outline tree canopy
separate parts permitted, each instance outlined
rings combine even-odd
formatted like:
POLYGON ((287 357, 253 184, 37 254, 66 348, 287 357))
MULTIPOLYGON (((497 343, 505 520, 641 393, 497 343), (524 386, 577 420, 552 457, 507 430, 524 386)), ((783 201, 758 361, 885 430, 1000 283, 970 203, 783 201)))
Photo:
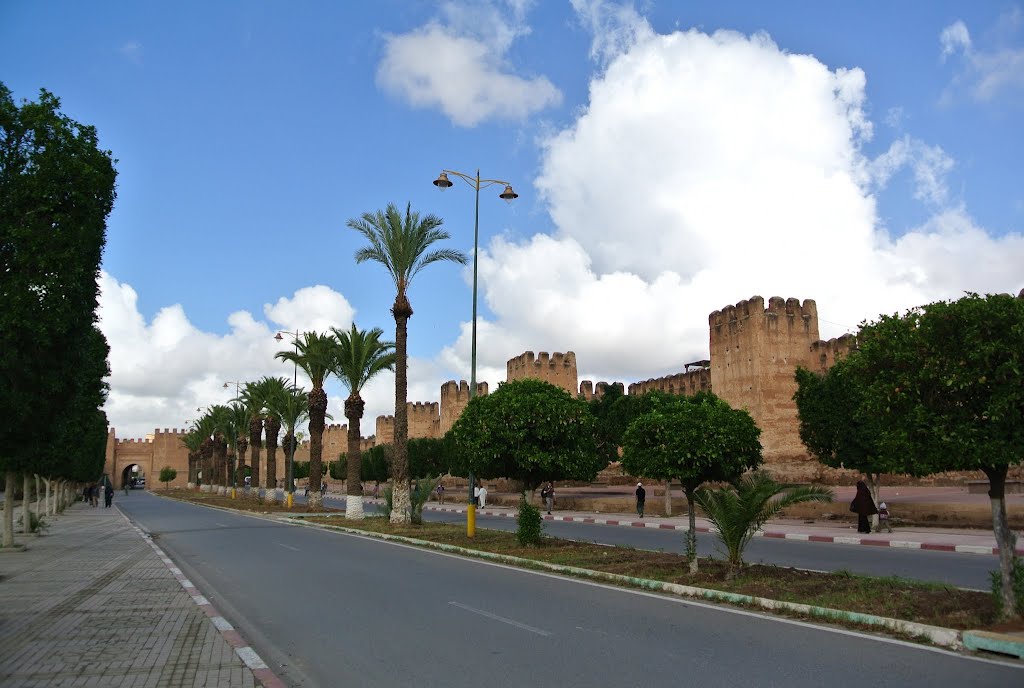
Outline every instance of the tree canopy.
POLYGON ((505 477, 522 481, 526 489, 533 489, 545 481, 566 480, 592 480, 607 463, 598 454, 595 433, 595 422, 586 401, 574 398, 566 391, 541 380, 523 379, 503 383, 491 394, 473 398, 447 435, 453 449, 452 473, 465 476, 471 472, 482 478, 505 477))

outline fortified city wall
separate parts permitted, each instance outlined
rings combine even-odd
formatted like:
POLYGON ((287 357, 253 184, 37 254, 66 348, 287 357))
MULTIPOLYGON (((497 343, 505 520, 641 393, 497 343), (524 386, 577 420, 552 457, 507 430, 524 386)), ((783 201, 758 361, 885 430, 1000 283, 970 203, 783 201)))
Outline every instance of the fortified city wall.
POLYGON ((573 395, 578 394, 576 357, 574 352, 570 351, 563 353, 557 352, 549 355, 546 351, 535 355, 531 350, 511 359, 507 363, 507 381, 530 378, 543 380, 563 389, 573 395))

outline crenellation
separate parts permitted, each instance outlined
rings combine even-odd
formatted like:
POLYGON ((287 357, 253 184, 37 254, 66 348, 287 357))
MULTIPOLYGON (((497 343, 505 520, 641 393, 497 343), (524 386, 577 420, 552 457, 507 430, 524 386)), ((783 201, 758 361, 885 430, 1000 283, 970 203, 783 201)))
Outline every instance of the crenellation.
MULTIPOLYGON (((464 380, 458 381, 450 380, 441 385, 440 398, 440 420, 438 432, 440 436, 444 436, 452 427, 470 401, 470 384, 464 380)), ((488 386, 486 382, 477 383, 476 396, 483 396, 488 394, 488 386)))
POLYGON ((847 333, 837 338, 816 341, 811 344, 811 353, 816 365, 812 369, 823 373, 833 366, 836 362, 847 355, 856 348, 857 340, 855 335, 847 333))
POLYGON ((621 382, 614 382, 610 383, 602 381, 597 382, 596 385, 590 380, 585 380, 580 383, 579 397, 587 401, 590 401, 596 398, 601 398, 607 393, 609 389, 618 388, 620 394, 624 393, 624 384, 621 382))
POLYGON ((532 351, 528 351, 507 361, 507 381, 523 379, 540 379, 563 389, 571 394, 576 395, 578 389, 577 370, 575 353, 571 351, 554 353, 542 352, 536 355, 532 351))
POLYGON ((640 381, 630 384, 628 388, 628 395, 641 395, 654 390, 673 394, 692 396, 701 391, 711 391, 711 376, 709 368, 699 368, 693 370, 668 376, 640 381))

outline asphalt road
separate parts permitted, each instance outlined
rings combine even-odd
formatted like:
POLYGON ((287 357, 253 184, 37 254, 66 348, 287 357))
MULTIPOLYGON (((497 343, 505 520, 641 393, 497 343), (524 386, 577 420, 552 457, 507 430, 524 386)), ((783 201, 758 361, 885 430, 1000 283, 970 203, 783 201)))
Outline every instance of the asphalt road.
POLYGON ((538 574, 374 540, 279 523, 159 498, 137 491, 116 505, 148 532, 253 645, 287 683, 294 686, 370 686, 415 685, 466 688, 541 685, 572 687, 655 685, 750 686, 886 686, 1007 686, 1024 684, 1023 665, 979 660, 891 641, 660 596, 538 574))

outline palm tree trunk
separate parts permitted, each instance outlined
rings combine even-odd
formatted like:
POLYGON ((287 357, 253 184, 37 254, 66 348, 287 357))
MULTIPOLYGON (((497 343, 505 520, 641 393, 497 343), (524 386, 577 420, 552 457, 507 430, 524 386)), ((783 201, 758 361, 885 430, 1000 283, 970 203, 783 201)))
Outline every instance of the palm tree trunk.
POLYGON ((275 503, 277 500, 277 463, 276 458, 277 446, 277 437, 280 430, 280 422, 271 417, 266 420, 267 473, 265 481, 266 492, 264 498, 265 503, 275 503))
POLYGON ((328 399, 326 392, 321 388, 312 390, 308 395, 310 446, 310 457, 309 492, 308 503, 310 508, 317 509, 322 507, 321 485, 322 481, 322 443, 328 399))
POLYGON ((259 418, 254 418, 250 423, 250 446, 252 450, 252 468, 250 484, 251 488, 255 490, 257 496, 260 485, 259 479, 260 475, 261 448, 262 420, 259 418))
POLYGON ((363 498, 363 492, 360 480, 361 474, 361 452, 360 443, 361 439, 360 422, 364 411, 365 403, 358 394, 352 394, 345 400, 345 411, 349 424, 347 438, 347 462, 346 519, 359 520, 364 519, 363 498))
POLYGON ((3 547, 14 547, 14 532, 13 523, 14 501, 13 496, 15 491, 16 473, 10 469, 5 472, 5 497, 3 511, 3 547))
POLYGON ((413 311, 404 293, 400 291, 392 309, 396 325, 395 405, 395 422, 394 455, 391 469, 393 502, 389 522, 397 524, 408 524, 411 520, 411 503, 409 491, 408 468, 408 450, 407 445, 408 433, 407 398, 408 392, 407 369, 407 322, 413 311))

